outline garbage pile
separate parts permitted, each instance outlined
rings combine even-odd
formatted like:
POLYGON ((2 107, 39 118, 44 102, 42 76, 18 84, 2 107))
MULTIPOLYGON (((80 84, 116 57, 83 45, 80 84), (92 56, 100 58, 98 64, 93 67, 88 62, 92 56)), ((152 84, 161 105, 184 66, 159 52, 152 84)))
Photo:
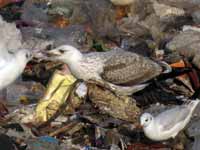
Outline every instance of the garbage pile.
POLYGON ((200 144, 200 110, 199 101, 200 95, 200 10, 200 1, 196 0, 109 0, 46 0, 42 1, 30 0, 1 0, 0 5, 0 32, 1 36, 0 45, 0 144, 1 150, 199 150, 200 144))

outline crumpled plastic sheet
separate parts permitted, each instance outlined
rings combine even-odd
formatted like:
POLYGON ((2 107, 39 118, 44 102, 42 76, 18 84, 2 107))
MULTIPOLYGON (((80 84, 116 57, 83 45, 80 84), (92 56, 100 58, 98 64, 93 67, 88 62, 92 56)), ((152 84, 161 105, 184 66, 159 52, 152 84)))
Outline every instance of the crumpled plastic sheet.
POLYGON ((6 88, 6 100, 8 105, 16 106, 20 104, 20 103, 27 104, 36 103, 38 99, 42 98, 43 95, 45 91, 45 87, 39 83, 31 81, 29 82, 30 81, 25 82, 21 81, 18 81, 10 85, 6 88))
POLYGON ((176 36, 166 45, 168 49, 172 51, 176 51, 185 56, 188 58, 193 58, 192 62, 199 68, 200 68, 200 59, 199 55, 200 51, 199 50, 200 46, 199 42, 200 38, 200 32, 189 29, 182 32, 176 36))
POLYGON ((48 24, 48 15, 46 14, 47 8, 47 4, 45 3, 41 3, 37 5, 36 0, 35 2, 31 0, 26 0, 23 5, 22 7, 23 11, 21 18, 21 20, 34 25, 41 26, 45 24, 48 24))
POLYGON ((76 108, 80 106, 86 96, 87 92, 87 88, 85 84, 83 83, 79 83, 74 87, 75 81, 76 83, 76 78, 72 75, 71 74, 67 74, 65 75, 58 71, 56 71, 52 77, 48 85, 47 90, 43 98, 41 99, 36 108, 36 113, 35 118, 36 122, 41 123, 46 122, 58 112, 58 110, 63 109, 63 113, 66 115, 74 113, 75 109, 76 108), (61 108, 66 102, 68 104, 64 107, 66 108, 61 108), (75 90, 73 89, 76 88, 75 90), (70 98, 69 96, 70 93, 70 98))
POLYGON ((84 31, 84 27, 81 25, 70 25, 67 27, 62 28, 47 26, 49 27, 25 27, 21 28, 23 38, 25 47, 27 47, 37 49, 47 49, 47 47, 51 47, 50 48, 59 46, 67 43, 76 47, 79 48, 84 44, 85 44, 86 38, 86 34, 84 31))
POLYGON ((66 100, 69 95, 71 88, 73 84, 76 80, 72 75, 66 74, 68 75, 63 75, 57 72, 54 73, 54 74, 48 85, 46 93, 42 99, 41 99, 36 108, 36 115, 35 117, 37 121, 35 122, 45 122, 55 114, 60 107, 66 100))
POLYGON ((170 5, 160 4, 156 1, 154 1, 153 6, 154 9, 157 16, 159 16, 161 20, 171 16, 181 16, 185 15, 185 11, 182 9, 174 7, 168 6, 170 5))

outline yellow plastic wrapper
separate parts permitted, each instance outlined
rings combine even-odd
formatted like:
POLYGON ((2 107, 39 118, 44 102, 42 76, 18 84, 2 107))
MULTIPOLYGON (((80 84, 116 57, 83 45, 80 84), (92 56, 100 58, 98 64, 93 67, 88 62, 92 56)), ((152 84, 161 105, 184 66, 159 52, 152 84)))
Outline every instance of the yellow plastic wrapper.
POLYGON ((75 83, 76 79, 75 77, 70 74, 64 75, 58 71, 56 71, 53 75, 47 87, 47 90, 44 96, 40 101, 37 106, 36 109, 35 121, 39 123, 45 122, 55 114, 65 102, 67 99, 71 90, 73 84, 75 83))

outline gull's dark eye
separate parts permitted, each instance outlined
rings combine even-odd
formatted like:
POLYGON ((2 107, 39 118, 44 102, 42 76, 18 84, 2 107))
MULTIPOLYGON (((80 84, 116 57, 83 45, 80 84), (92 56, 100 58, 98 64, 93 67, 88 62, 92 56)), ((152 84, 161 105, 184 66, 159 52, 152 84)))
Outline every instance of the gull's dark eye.
POLYGON ((31 53, 26 53, 26 55, 25 55, 27 59, 29 59, 33 56, 32 55, 31 53))
POLYGON ((145 122, 149 121, 147 120, 149 119, 145 119, 145 122))
POLYGON ((60 49, 59 51, 62 55, 65 51, 60 49))
POLYGON ((26 54, 26 58, 29 58, 29 54, 27 52, 26 54))
POLYGON ((53 49, 53 45, 51 44, 50 44, 46 46, 46 50, 50 50, 53 49))

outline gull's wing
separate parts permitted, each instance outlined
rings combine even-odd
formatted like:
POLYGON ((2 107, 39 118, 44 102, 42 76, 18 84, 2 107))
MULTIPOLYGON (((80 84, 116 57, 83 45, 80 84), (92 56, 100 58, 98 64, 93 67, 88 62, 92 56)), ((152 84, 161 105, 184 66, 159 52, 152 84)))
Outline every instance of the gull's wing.
POLYGON ((139 55, 135 53, 124 51, 114 51, 112 55, 112 52, 107 54, 111 54, 110 55, 109 59, 107 55, 108 60, 104 62, 103 72, 101 73, 101 77, 105 80, 114 84, 118 85, 131 86, 129 85, 139 84, 151 79, 156 76, 160 74, 162 70, 161 66, 149 59, 145 57, 139 55))
POLYGON ((188 106, 186 105, 182 105, 180 106, 176 106, 176 107, 163 112, 156 117, 156 122, 160 124, 162 128, 161 130, 163 131, 168 130, 172 128, 178 123, 184 121, 190 113, 190 110, 188 106))

